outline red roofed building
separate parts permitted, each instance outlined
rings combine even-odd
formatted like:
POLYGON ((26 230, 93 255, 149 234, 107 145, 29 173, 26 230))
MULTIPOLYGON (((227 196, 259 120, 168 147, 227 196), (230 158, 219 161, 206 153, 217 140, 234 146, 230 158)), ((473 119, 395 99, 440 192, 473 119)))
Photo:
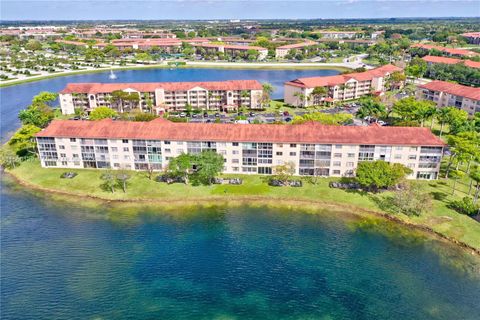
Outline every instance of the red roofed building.
POLYGON ((462 36, 466 38, 467 42, 471 44, 480 44, 480 32, 467 32, 469 33, 465 33, 461 34, 462 36))
POLYGON ((295 106, 299 106, 303 107, 320 104, 328 97, 332 98, 335 102, 360 98, 362 96, 374 93, 383 93, 386 89, 385 84, 389 76, 394 72, 399 72, 403 69, 392 65, 386 65, 381 67, 363 72, 346 74, 333 76, 301 78, 284 83, 284 99, 285 103, 295 106), (323 97, 316 97, 312 96, 312 92, 317 87, 322 87, 327 89, 328 93, 323 97))
POLYGON ((410 46, 413 48, 421 48, 427 50, 436 50, 444 53, 450 56, 469 57, 478 56, 479 54, 473 51, 462 49, 458 49, 439 46, 433 45, 421 44, 417 43, 410 46))
POLYGON ((291 51, 289 50, 294 50, 301 49, 312 46, 317 44, 316 42, 312 41, 305 41, 305 42, 290 44, 281 46, 276 48, 275 53, 277 59, 282 59, 291 51))
POLYGON ((146 112, 153 108, 157 110, 185 110, 188 103, 195 110, 223 110, 229 106, 244 106, 251 109, 261 109, 260 100, 263 92, 261 83, 255 80, 230 80, 228 81, 204 82, 174 82, 152 83, 69 83, 59 94, 60 103, 63 114, 74 114, 77 108, 89 112, 99 106, 114 108, 119 112, 129 111, 133 109, 139 109, 146 112), (115 90, 131 94, 136 98, 129 101, 112 100, 112 94, 115 90))
POLYGON ((430 179, 437 178, 444 145, 443 141, 432 134, 428 128, 410 127, 383 127, 378 125, 365 127, 341 126, 327 126, 312 122, 298 125, 175 123, 160 118, 147 122, 116 121, 108 119, 97 121, 54 120, 51 124, 36 135, 42 167, 83 168, 104 168, 145 170, 151 168, 158 170, 166 167, 170 159, 184 153, 198 153, 204 150, 211 150, 223 155, 225 160, 224 173, 271 174, 273 166, 289 162, 294 163, 296 175, 352 176, 359 162, 379 160, 395 163, 401 163, 413 170, 409 178, 430 179))
POLYGON ((435 80, 426 84, 419 86, 417 92, 417 98, 419 98, 434 101, 438 107, 444 107, 451 106, 467 111, 470 115, 474 115, 476 112, 480 112, 480 88, 476 88, 448 82, 435 80))
POLYGON ((438 64, 436 63, 445 64, 459 64, 459 63, 463 64, 468 67, 480 69, 480 62, 478 62, 470 60, 465 60, 453 58, 426 55, 422 59, 428 63, 426 64, 438 64))
POLYGON ((193 44, 197 49, 202 48, 208 52, 217 53, 215 52, 220 52, 233 57, 238 56, 245 56, 249 50, 254 50, 258 52, 257 60, 263 60, 267 57, 268 53, 268 49, 262 47, 254 46, 235 45, 225 44, 203 43, 193 44))

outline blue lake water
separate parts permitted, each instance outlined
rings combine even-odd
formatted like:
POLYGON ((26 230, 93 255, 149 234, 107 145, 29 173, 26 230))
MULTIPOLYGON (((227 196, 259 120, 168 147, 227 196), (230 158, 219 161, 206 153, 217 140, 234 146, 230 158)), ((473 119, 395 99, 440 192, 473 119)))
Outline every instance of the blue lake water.
MULTIPOLYGON (((81 208, 73 198, 69 203, 54 201, 31 193, 8 181, 2 180, 0 199, 0 269, 0 319, 334 319, 480 319, 480 280, 478 259, 468 256, 458 248, 413 234, 403 235, 392 226, 362 227, 354 220, 339 217, 332 213, 310 214, 299 211, 244 207, 234 209, 220 208, 171 213, 158 209, 143 208, 124 210, 103 204, 94 209, 81 208)), ((119 81, 184 81, 238 79, 257 79, 272 83, 278 88, 274 97, 282 97, 281 83, 295 77, 337 73, 333 71, 292 71, 181 69, 118 72, 119 81)), ((40 91, 58 91, 68 82, 108 81, 106 73, 59 78, 0 89, 2 139, 19 126, 15 115, 40 91)))

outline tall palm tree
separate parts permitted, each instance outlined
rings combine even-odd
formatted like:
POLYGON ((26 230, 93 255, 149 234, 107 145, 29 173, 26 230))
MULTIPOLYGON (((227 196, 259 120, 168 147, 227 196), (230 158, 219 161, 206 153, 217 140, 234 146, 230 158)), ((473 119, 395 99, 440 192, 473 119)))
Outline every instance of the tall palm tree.
POLYGON ((440 132, 439 136, 441 137, 442 135, 445 123, 447 123, 450 117, 450 109, 448 108, 442 108, 438 109, 435 115, 435 118, 439 121, 441 126, 440 128, 440 132))

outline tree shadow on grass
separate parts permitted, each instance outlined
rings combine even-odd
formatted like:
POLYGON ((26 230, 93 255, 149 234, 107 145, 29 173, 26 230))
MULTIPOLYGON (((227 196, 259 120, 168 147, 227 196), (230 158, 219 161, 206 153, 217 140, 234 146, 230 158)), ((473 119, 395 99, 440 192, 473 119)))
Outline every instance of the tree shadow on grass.
POLYGON ((379 209, 385 212, 390 213, 398 213, 399 211, 398 207, 393 204, 393 196, 389 196, 389 195, 383 197, 379 195, 373 194, 371 194, 368 196, 370 200, 376 204, 379 209))
POLYGON ((429 193, 433 196, 434 200, 435 200, 439 201, 444 202, 444 201, 447 197, 449 195, 445 194, 447 193, 436 191, 429 193))

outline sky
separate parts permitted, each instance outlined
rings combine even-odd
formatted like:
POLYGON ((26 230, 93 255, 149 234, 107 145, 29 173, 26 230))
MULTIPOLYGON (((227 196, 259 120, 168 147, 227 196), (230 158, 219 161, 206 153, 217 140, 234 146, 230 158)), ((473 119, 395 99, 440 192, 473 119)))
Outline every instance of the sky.
POLYGON ((95 20, 110 19, 114 20, 131 19, 141 20, 186 19, 202 19, 206 20, 221 19, 310 19, 323 18, 327 19, 352 18, 430 17, 480 17, 480 0, 368 0, 313 0, 289 1, 265 0, 261 1, 253 0, 141 0, 53 0, 0 0, 0 20, 95 20))

